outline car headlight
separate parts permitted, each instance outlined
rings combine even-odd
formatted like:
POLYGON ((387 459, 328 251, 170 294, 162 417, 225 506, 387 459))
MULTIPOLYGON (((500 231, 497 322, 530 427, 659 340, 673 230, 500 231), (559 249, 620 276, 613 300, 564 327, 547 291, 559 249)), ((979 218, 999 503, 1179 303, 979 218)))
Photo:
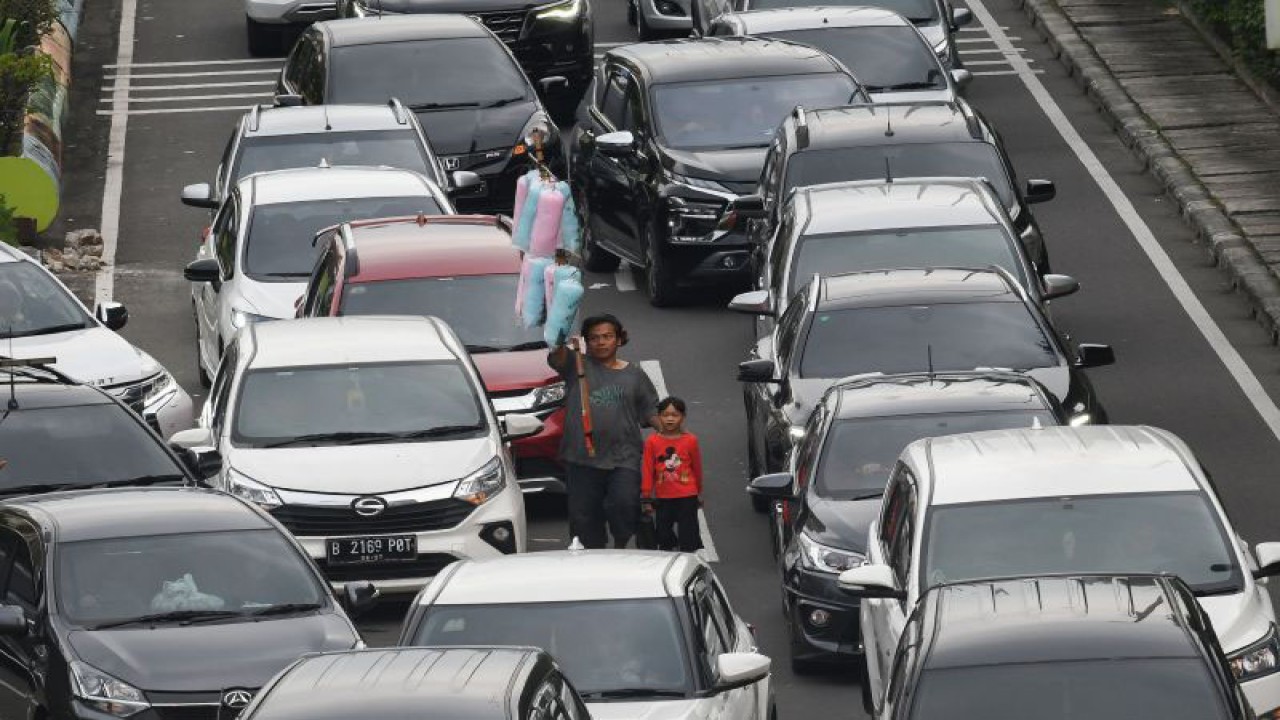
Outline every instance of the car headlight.
POLYGON ((536 388, 534 392, 534 409, 542 409, 561 404, 565 398, 566 390, 566 384, 562 381, 536 388))
POLYGON ((866 556, 851 551, 834 548, 818 543, 803 532, 795 534, 796 543, 800 552, 800 558, 806 566, 819 572, 838 573, 864 564, 866 556))
POLYGON ((587 5, 586 0, 565 0, 535 12, 533 21, 573 21, 583 15, 587 5))
POLYGON ((1280 668, 1280 641, 1277 637, 1276 627, 1272 625, 1266 635, 1258 642, 1235 653, 1228 655, 1227 659, 1237 680, 1243 682, 1274 673, 1280 668))
POLYGON ((502 490, 506 485, 506 481, 504 467, 499 458, 495 457, 478 470, 460 481, 453 497, 478 506, 486 502, 502 490))
POLYGON ((163 371, 148 380, 144 388, 143 400, 144 404, 148 404, 152 401, 167 394, 176 387, 176 382, 170 373, 163 371))
POLYGON ((71 674, 73 695, 79 700, 95 710, 118 717, 128 717, 151 707, 141 690, 112 676, 83 663, 75 660, 68 662, 71 674))
POLYGON ((248 324, 254 322, 269 321, 275 319, 270 317, 257 314, 235 307, 232 311, 231 320, 232 326, 238 329, 242 328, 248 324))
POLYGON ((793 425, 789 427, 788 436, 792 443, 797 443, 805 437, 806 432, 804 426, 798 425, 793 425))
POLYGON ((269 487, 255 481, 232 469, 228 469, 224 477, 224 491, 234 496, 256 504, 264 509, 269 510, 282 505, 283 503, 277 493, 269 487))

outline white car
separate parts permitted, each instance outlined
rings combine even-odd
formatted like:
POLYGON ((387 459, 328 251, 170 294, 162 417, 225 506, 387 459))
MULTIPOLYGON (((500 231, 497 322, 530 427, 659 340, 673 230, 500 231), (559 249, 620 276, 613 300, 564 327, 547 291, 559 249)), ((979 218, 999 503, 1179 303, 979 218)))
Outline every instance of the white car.
POLYGON ((869 528, 867 564, 842 572, 838 584, 861 597, 861 631, 871 705, 881 706, 884 682, 906 618, 924 591, 943 584, 1019 576, 1106 573, 1166 573, 1180 576, 1196 594, 1251 705, 1268 718, 1280 705, 1280 646, 1272 604, 1261 578, 1280 573, 1280 543, 1262 543, 1253 554, 1231 525, 1201 465, 1183 442, 1166 431, 1148 427, 1095 426, 1087 427, 1049 427, 951 435, 914 442, 904 450, 890 478, 879 519, 869 528))
POLYGON ((457 559, 492 557, 526 551, 525 509, 507 443, 539 432, 542 423, 535 417, 513 413, 497 420, 474 365, 454 333, 439 319, 408 316, 370 316, 349 318, 317 318, 250 324, 228 345, 197 428, 173 435, 171 442, 183 447, 215 447, 224 463, 212 486, 260 505, 292 532, 335 586, 354 580, 371 580, 383 593, 414 592, 441 569, 457 559))
POLYGON ((426 586, 409 609, 397 645, 406 646, 504 645, 541 647, 552 655, 586 703, 593 720, 630 720, 636 718, 671 720, 776 720, 769 658, 758 653, 753 629, 735 614, 710 566, 693 554, 622 550, 566 551, 537 553, 453 564, 426 586))
POLYGON ((244 5, 246 20, 246 38, 251 56, 275 55, 287 50, 285 43, 291 39, 290 32, 297 32, 314 22, 337 18, 337 0, 245 0, 244 5))
POLYGON ((96 386, 112 394, 140 415, 163 436, 191 427, 193 423, 193 404, 190 397, 155 359, 116 333, 128 320, 127 310, 121 303, 99 302, 92 313, 46 268, 22 251, 0 243, 0 355, 27 359, 53 356, 57 361, 52 367, 77 381, 96 386))
POLYGON ((251 175, 241 180, 224 200, 198 249, 195 260, 186 266, 184 276, 191 281, 200 382, 207 387, 225 345, 237 330, 253 321, 292 318, 323 244, 316 242, 316 234, 324 228, 353 220, 397 216, 454 214, 453 206, 439 186, 419 173, 400 169, 338 166, 273 171, 251 175))

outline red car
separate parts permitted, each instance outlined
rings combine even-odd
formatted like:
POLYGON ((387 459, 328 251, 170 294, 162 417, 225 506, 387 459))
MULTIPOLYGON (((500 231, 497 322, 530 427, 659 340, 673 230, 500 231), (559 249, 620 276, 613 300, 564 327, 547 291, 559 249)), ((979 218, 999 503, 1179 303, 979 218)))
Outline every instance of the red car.
POLYGON ((443 319, 453 328, 472 356, 497 414, 516 412, 536 414, 544 423, 542 433, 513 442, 513 453, 522 489, 526 492, 564 492, 563 470, 556 458, 563 429, 565 383, 546 363, 547 348, 540 328, 524 329, 513 312, 522 256, 511 243, 511 223, 504 217, 481 215, 450 216, 423 216, 355 221, 324 232, 318 241, 325 244, 299 305, 298 317, 388 314, 432 315, 443 319))

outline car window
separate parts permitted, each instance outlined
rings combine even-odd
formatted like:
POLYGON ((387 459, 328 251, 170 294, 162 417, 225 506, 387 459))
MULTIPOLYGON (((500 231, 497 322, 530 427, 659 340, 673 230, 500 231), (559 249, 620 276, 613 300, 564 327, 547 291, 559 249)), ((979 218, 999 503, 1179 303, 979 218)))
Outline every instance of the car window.
POLYGON ((887 553, 890 542, 896 535, 902 520, 903 509, 906 497, 905 465, 899 462, 896 466, 888 484, 880 517, 878 532, 878 538, 887 553))
POLYGON ((625 129, 628 113, 627 103, 629 98, 627 88, 629 81, 621 71, 616 71, 610 75, 605 87, 600 108, 601 112, 614 130, 625 129))
POLYGON ((852 71, 868 92, 881 92, 927 90, 939 91, 948 88, 945 71, 931 48, 913 27, 828 27, 767 33, 769 37, 809 45, 830 54, 852 71))
MULTIPOLYGON (((20 338, 82 329, 93 326, 93 321, 65 288, 47 272, 33 262, 20 261, 0 263, 0 338, 20 338)), ((0 353, 8 355, 11 349, 7 343, 0 353)), ((16 350, 20 358, 22 348, 16 350)))
POLYGON ((902 504, 894 535, 890 540, 888 560, 900 588, 906 589, 908 583, 914 547, 914 536, 916 501, 916 484, 912 473, 904 466, 903 472, 904 486, 902 504))
POLYGON ((722 626, 717 621, 711 602, 709 589, 704 579, 700 578, 693 583, 689 597, 697 631, 708 667, 715 669, 715 657, 726 652, 728 645, 722 626))
POLYGON ((240 195, 238 191, 234 191, 224 204, 213 225, 214 251, 219 263, 223 279, 227 279, 235 276, 235 268, 236 246, 239 232, 240 220, 240 195))
MULTIPOLYGON (((787 257, 792 244, 791 237, 794 229, 795 219, 794 211, 790 203, 782 216, 781 221, 776 232, 770 242, 770 273, 775 301, 781 301, 785 299, 785 290, 787 286, 795 283, 786 283, 786 273, 787 257)), ((808 280, 808 276, 801 276, 800 281, 808 280)))
POLYGON ((725 639, 728 651, 732 651, 738 641, 738 629, 735 615, 732 610, 722 586, 716 577, 711 576, 709 586, 712 611, 725 639))
POLYGON ((227 407, 238 361, 238 346, 235 342, 225 348, 222 358, 216 373, 210 395, 210 402, 212 402, 211 425, 215 438, 221 436, 227 412, 227 407))
POLYGON ((302 94, 307 83, 307 78, 315 63, 317 49, 314 43, 309 41, 309 34, 302 37, 293 47, 286 71, 286 77, 295 92, 302 94))
POLYGON ((13 559, 15 542, 19 541, 20 537, 16 533, 5 531, 0 532, 0 597, 3 597, 5 592, 7 592, 7 581, 13 559))
MULTIPOLYGON (((806 308, 805 297, 808 290, 807 286, 795 292, 788 301, 790 303, 780 317, 777 330, 775 344, 775 352, 778 359, 779 369, 784 371, 790 367, 795 343, 806 308)), ((781 301, 780 297, 775 302, 781 301)))
POLYGON ((36 579, 36 568, 32 558, 28 544, 20 535, 3 530, 4 535, 11 535, 14 539, 12 544, 13 556, 11 568, 5 588, 4 604, 21 606, 29 615, 35 615, 39 605, 39 595, 36 579))
POLYGON ((796 451, 796 460, 795 481, 798 488, 808 487, 818 456, 818 452, 823 443, 820 431, 826 414, 825 406, 820 405, 811 414, 804 426, 804 434, 796 451))
POLYGON ((255 136, 245 138, 240 144, 239 157, 231 182, 255 173, 291 168, 346 165, 385 166, 413 171, 432 177, 439 177, 415 132, 407 127, 394 130, 330 131, 322 133, 304 133, 293 135, 255 136))
POLYGON ((317 261, 311 275, 302 308, 302 317, 321 317, 329 315, 330 306, 324 306, 319 299, 326 294, 332 299, 334 285, 336 281, 338 254, 333 245, 334 232, 318 243, 326 248, 317 261))

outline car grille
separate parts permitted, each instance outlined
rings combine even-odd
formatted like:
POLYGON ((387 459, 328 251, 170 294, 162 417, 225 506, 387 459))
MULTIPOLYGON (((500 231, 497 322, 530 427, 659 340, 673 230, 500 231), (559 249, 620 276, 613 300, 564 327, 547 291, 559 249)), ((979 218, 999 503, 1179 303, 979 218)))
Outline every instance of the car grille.
POLYGON ((490 30, 496 34, 499 38, 509 45, 519 40, 527 15, 527 11, 504 11, 500 12, 480 13, 475 16, 490 30))
POLYGON ((154 711, 160 720, 219 720, 220 705, 170 705, 168 706, 153 706, 154 711))
POLYGON ((317 560, 317 564, 329 580, 336 582, 367 580, 373 581, 433 577, 449 564, 457 560, 455 556, 444 553, 421 554, 414 561, 342 565, 331 567, 323 560, 317 560))
POLYGON ((381 514, 371 517, 360 516, 350 507, 326 507, 295 505, 285 505, 271 510, 272 515, 295 535, 301 537, 359 535, 423 532, 450 529, 462 522, 476 507, 468 503, 454 498, 389 507, 381 514))

